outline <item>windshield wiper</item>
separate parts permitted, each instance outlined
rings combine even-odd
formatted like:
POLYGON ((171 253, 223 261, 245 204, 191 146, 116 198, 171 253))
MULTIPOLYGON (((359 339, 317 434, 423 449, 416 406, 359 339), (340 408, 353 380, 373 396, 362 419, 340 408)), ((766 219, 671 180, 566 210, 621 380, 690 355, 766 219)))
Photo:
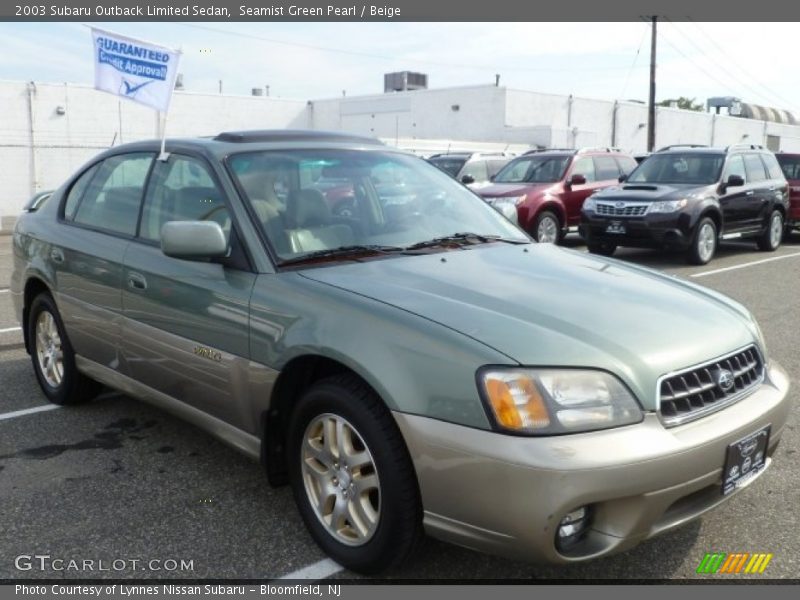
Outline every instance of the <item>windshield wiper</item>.
POLYGON ((349 257, 361 255, 380 254, 386 254, 405 251, 405 247, 382 245, 351 245, 330 249, 326 249, 309 252, 297 257, 286 259, 281 261, 280 266, 291 265, 322 258, 337 257, 349 257))
POLYGON ((500 242, 512 244, 526 244, 530 242, 526 240, 507 238, 498 235, 490 234, 480 234, 469 232, 460 232, 445 236, 439 237, 419 242, 405 247, 404 250, 409 251, 426 248, 458 244, 470 244, 468 245, 496 242, 500 242))

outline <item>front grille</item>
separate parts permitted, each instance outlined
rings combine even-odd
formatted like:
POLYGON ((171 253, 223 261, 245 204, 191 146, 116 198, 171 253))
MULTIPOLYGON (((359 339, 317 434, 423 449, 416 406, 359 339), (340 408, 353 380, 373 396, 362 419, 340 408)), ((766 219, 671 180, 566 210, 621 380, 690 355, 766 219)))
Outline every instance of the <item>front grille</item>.
POLYGON ((665 425, 672 426, 696 419, 729 405, 743 397, 762 382, 764 374, 763 360, 754 345, 743 350, 714 361, 667 376, 661 380, 659 392, 660 396, 660 412, 665 425), (732 382, 727 384, 726 379, 732 382))
POLYGON ((642 216, 646 213, 649 206, 648 204, 626 204, 619 207, 614 204, 608 204, 597 202, 595 210, 597 214, 605 216, 628 217, 642 216))

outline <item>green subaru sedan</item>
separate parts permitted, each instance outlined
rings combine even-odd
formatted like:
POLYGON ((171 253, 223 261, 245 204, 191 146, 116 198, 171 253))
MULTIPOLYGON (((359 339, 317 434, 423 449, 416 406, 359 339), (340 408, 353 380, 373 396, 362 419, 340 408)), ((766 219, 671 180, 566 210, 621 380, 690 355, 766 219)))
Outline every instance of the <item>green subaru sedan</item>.
POLYGON ((342 134, 287 130, 221 133, 217 137, 169 140, 162 154, 157 141, 118 145, 87 163, 42 205, 34 206, 19 219, 14 236, 12 293, 36 376, 46 397, 59 405, 88 401, 105 385, 172 412, 261 462, 272 485, 291 484, 299 511, 313 538, 335 560, 356 572, 377 572, 404 560, 424 533, 459 545, 529 561, 575 563, 618 552, 697 517, 735 495, 769 467, 789 414, 788 375, 768 356, 758 324, 743 306, 715 292, 637 266, 535 242, 481 199, 430 164, 371 139, 342 134))

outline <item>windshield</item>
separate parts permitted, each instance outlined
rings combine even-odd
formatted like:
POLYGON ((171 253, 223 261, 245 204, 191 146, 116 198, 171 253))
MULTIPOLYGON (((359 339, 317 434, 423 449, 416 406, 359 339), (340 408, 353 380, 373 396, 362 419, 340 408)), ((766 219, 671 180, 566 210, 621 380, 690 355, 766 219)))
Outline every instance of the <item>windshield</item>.
POLYGON ((450 157, 445 156, 443 157, 436 157, 428 159, 429 162, 443 171, 454 177, 456 177, 466 162, 466 158, 450 157))
POLYGON ((786 179, 793 180, 800 179, 800 155, 786 155, 776 154, 776 157, 781 167, 786 179))
POLYGON ((550 183, 558 181, 563 177, 571 155, 532 155, 517 158, 508 163, 505 167, 498 172, 494 179, 494 183, 550 183))
POLYGON ((464 232, 481 236, 530 241, 520 230, 468 189, 420 158, 390 151, 325 150, 264 151, 236 154, 228 158, 227 164, 253 208, 269 242, 281 262, 295 260, 302 256, 343 248, 359 247, 404 249, 415 244, 464 232))
POLYGON ((718 181, 724 161, 724 156, 720 154, 696 154, 668 153, 668 154, 652 154, 636 168, 627 179, 627 183, 672 184, 695 184, 699 185, 712 184, 718 181))

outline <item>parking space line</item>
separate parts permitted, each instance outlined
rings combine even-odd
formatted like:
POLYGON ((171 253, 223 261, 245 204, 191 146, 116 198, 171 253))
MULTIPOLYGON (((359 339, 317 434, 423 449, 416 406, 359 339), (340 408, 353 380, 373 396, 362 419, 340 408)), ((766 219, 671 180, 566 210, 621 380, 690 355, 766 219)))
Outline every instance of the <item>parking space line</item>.
POLYGON ((281 577, 276 580, 317 580, 324 579, 344 570, 343 567, 331 559, 323 559, 323 560, 300 569, 281 577))
POLYGON ((748 267, 770 262, 800 256, 800 252, 768 258, 741 264, 703 272, 699 273, 691 274, 690 277, 697 278, 715 274, 748 267))
POLYGON ((10 328, 0 329, 0 334, 4 333, 8 333, 13 332, 20 331, 23 329, 20 327, 14 327, 10 328))
POLYGON ((60 405, 52 404, 46 404, 48 405, 39 406, 31 408, 0 414, 0 421, 13 419, 19 417, 40 412, 54 410, 62 407, 60 405))

